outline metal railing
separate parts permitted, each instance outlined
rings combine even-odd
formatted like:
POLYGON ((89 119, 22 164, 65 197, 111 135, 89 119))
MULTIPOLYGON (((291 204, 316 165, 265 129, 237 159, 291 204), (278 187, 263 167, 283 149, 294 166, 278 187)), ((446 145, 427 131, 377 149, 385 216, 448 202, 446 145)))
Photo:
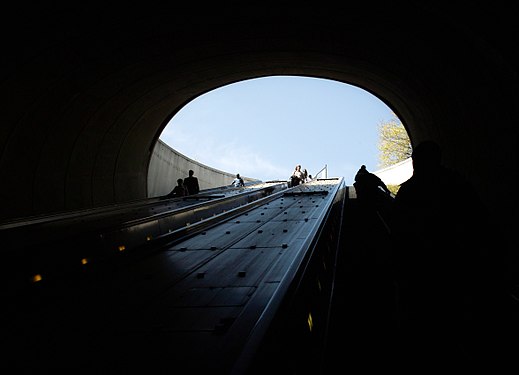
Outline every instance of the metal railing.
POLYGON ((326 163, 324 166, 324 167, 313 176, 314 179, 321 178, 328 178, 327 167, 326 163), (323 176, 319 177, 319 173, 320 175, 323 171, 324 172, 323 176))

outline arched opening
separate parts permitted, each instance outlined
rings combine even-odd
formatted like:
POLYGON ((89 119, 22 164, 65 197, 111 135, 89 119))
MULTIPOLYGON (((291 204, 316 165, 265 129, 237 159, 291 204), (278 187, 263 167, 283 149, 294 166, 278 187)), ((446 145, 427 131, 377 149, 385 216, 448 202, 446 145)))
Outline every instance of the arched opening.
MULTIPOLYGON (((381 168, 379 154, 379 126, 395 117, 393 110, 376 96, 357 86, 330 79, 294 75, 290 76, 269 76, 245 80, 223 86, 196 97, 179 110, 171 119, 158 138, 173 150, 165 149, 160 161, 171 160, 177 152, 193 160, 182 167, 174 166, 160 168, 160 178, 166 181, 159 181, 157 176, 150 176, 150 196, 161 195, 172 186, 179 174, 186 175, 188 169, 209 167, 232 174, 239 173, 243 176, 264 181, 287 179, 296 164, 300 164, 314 177, 334 176, 343 177, 350 184, 360 165, 365 164, 371 172, 381 168)), ((205 179, 204 184, 208 187, 216 183, 205 179)), ((154 167, 150 171, 155 174, 159 168, 154 167)), ((157 155, 153 163, 159 163, 157 155)))
MULTIPOLYGON (((219 87, 249 79, 274 75, 307 75, 357 85, 387 102, 404 122, 414 145, 423 139, 435 139, 442 147, 447 165, 460 169, 472 181, 489 207, 494 228, 486 228, 493 238, 487 249, 493 253, 508 252, 504 269, 506 285, 517 285, 518 263, 514 218, 517 211, 517 73, 515 12, 495 4, 474 3, 469 7, 452 4, 368 4, 359 2, 323 6, 295 4, 235 4, 201 7, 197 4, 172 4, 165 7, 88 7, 55 9, 47 3, 44 9, 22 6, 7 12, 9 19, 5 24, 1 90, 4 105, 0 149, 2 219, 96 207, 144 198, 148 195, 149 162, 154 145, 171 116, 192 100, 219 87)), ((506 306, 497 305, 490 326, 500 326, 488 340, 480 341, 481 325, 473 325, 478 354, 495 347, 496 353, 517 335, 517 287, 500 291, 497 300, 506 299, 506 306)), ((54 305, 66 319, 29 320, 35 313, 30 308, 13 311, 23 328, 38 327, 40 322, 50 323, 51 343, 61 342, 68 349, 74 349, 68 334, 77 334, 77 325, 61 302, 54 305), (69 328, 64 340, 56 340, 54 327, 69 328)), ((18 330, 12 328, 11 350, 23 341, 35 349, 45 349, 42 354, 34 359, 85 362, 83 350, 72 357, 20 335, 18 330)), ((374 363, 387 367, 387 361, 373 360, 373 340, 362 331, 364 354, 358 365, 374 363)), ((507 344, 506 352, 492 359, 492 364, 508 362, 518 350, 507 344)), ((111 341, 95 342, 91 354, 106 346, 106 359, 114 359, 111 341)), ((25 350, 6 357, 31 366, 35 363, 25 350)), ((146 367, 158 357, 176 365, 161 344, 146 367)), ((340 346, 336 357, 345 361, 339 365, 352 365, 343 354, 356 355, 340 346)), ((162 328, 152 325, 150 332, 157 332, 158 344, 165 342, 162 328)), ((105 304, 84 309, 103 314, 108 311, 105 304)), ((145 336, 142 342, 147 346, 154 341, 145 336)), ((74 301, 82 294, 73 289, 74 301)), ((400 352, 407 362, 410 353, 400 352)), ((42 317, 50 317, 47 308, 42 317)), ((81 326, 87 336, 93 334, 81 326)), ((127 311, 140 312, 132 307, 127 311)))

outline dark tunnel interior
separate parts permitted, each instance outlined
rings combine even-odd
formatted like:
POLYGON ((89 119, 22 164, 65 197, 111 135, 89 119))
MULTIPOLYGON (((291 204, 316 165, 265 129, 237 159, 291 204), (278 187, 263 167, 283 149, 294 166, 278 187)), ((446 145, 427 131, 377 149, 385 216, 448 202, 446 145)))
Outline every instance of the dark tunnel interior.
POLYGON ((253 78, 281 75, 294 75, 330 79, 357 86, 377 96, 393 109, 406 128, 414 146, 424 140, 434 140, 441 146, 445 164, 461 172, 475 187, 488 212, 491 251, 504 254, 504 278, 512 285, 517 285, 519 270, 516 229, 518 206, 516 186, 518 178, 518 64, 516 50, 519 41, 515 13, 510 6, 500 2, 478 2, 444 5, 434 2, 403 4, 263 2, 256 4, 231 1, 224 4, 194 4, 185 2, 159 6, 127 3, 121 6, 89 3, 60 6, 52 4, 9 4, 3 9, 4 21, 1 25, 2 55, 0 77, 0 98, 3 116, 0 131, 1 221, 32 216, 92 208, 146 198, 148 169, 152 150, 162 131, 174 114, 197 96, 231 83, 253 78))

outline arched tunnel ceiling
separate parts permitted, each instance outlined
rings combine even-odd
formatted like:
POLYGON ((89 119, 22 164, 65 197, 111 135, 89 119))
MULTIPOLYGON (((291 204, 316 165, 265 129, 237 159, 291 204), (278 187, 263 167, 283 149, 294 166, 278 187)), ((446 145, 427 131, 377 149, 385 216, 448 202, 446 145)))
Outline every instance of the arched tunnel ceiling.
POLYGON ((332 79, 358 86, 377 96, 395 111, 407 128, 413 143, 428 138, 436 139, 443 147, 446 163, 463 171, 474 183, 497 216, 511 206, 517 211, 514 185, 517 178, 517 62, 514 53, 518 41, 514 13, 496 3, 486 6, 476 2, 469 9, 451 4, 445 7, 430 4, 398 6, 391 4, 295 4, 261 2, 257 5, 230 2, 225 5, 178 5, 162 8, 127 5, 123 8, 76 4, 59 10, 43 4, 34 8, 12 6, 4 11, 8 21, 2 25, 3 52, 0 91, 3 107, 3 122, 0 135, 0 157, 2 220, 38 214, 92 207, 146 197, 147 169, 152 148, 169 119, 184 105, 194 98, 217 87, 246 79, 272 75, 299 75, 332 79), (500 175, 500 194, 495 194, 491 182, 496 174, 500 175))

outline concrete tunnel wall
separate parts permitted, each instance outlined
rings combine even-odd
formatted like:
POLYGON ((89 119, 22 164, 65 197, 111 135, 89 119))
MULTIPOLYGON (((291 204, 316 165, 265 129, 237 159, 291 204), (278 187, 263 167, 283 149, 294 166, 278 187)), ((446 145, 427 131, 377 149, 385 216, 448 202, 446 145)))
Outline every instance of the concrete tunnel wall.
MULTIPOLYGON (((198 178, 199 184, 201 190, 230 185, 236 174, 222 171, 200 163, 180 153, 163 142, 159 139, 153 151, 150 162, 148 177, 148 197, 156 197, 164 195, 170 192, 177 184, 176 179, 187 177, 190 169, 194 170, 194 176, 198 178)), ((259 180, 256 179, 241 175, 245 183, 259 180)))
MULTIPOLYGON (((157 7, 127 4, 124 8, 77 3, 66 8, 45 4, 28 6, 11 3, 4 7, 5 22, 1 23, 0 98, 3 119, 0 128, 0 220, 113 204, 147 197, 150 161, 159 135, 175 113, 196 97, 224 85, 247 79, 277 75, 295 75, 331 79, 360 87, 384 101, 403 122, 414 146, 423 139, 435 139, 442 147, 445 164, 459 170, 474 184, 490 211, 494 223, 512 249, 519 248, 512 219, 518 215, 517 193, 518 87, 518 63, 515 51, 519 41, 514 10, 498 3, 446 4, 365 4, 361 2, 323 3, 316 4, 263 2, 259 5, 229 2, 201 6, 182 3, 157 7)), ((251 128, 251 134, 264 130, 251 128)))

